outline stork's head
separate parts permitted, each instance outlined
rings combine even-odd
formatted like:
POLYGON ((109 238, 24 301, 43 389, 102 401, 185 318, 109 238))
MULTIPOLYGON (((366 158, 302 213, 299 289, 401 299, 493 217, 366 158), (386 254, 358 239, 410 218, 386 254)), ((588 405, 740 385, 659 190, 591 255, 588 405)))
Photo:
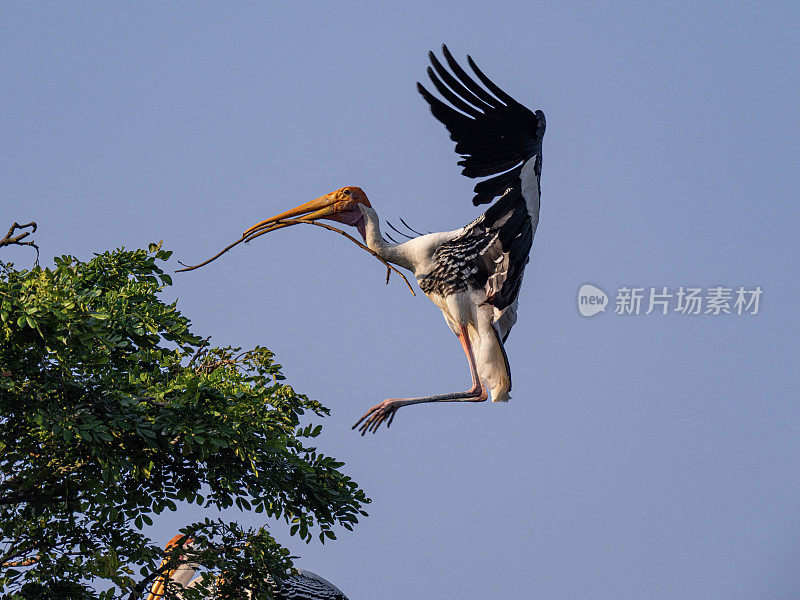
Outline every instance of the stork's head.
POLYGON ((360 205, 371 207, 366 195, 359 187, 347 186, 310 201, 258 223, 247 230, 243 235, 247 236, 257 233, 264 233, 289 225, 279 222, 286 219, 300 219, 311 221, 326 219, 357 227, 363 237, 365 233, 364 217, 360 205))
MULTIPOLYGON (((164 600, 167 579, 182 585, 188 584, 195 571, 195 566, 185 564, 186 557, 182 553, 178 558, 178 563, 174 569, 169 570, 161 576, 156 579, 148 596, 148 600, 164 600)), ((192 547, 194 544, 194 540, 185 535, 180 534, 173 537, 167 544, 165 548, 168 552, 178 548, 192 547)), ((166 557, 162 563, 163 566, 167 561, 166 557)))

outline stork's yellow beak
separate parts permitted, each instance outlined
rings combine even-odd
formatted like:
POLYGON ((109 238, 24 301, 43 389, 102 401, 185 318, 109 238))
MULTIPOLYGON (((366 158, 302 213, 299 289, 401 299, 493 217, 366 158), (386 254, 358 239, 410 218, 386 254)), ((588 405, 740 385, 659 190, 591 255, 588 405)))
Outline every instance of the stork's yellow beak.
POLYGON ((295 219, 300 218, 311 221, 327 217, 346 209, 350 203, 348 197, 342 192, 348 188, 342 188, 296 207, 255 224, 244 232, 243 236, 247 237, 259 233, 263 233, 291 225, 279 222, 286 219, 295 219))
POLYGON ((152 587, 147 600, 163 600, 165 593, 165 578, 170 576, 171 572, 163 576, 159 577, 156 582, 152 587))
POLYGON ((274 230, 292 225, 294 223, 281 223, 288 219, 301 219, 305 221, 313 221, 326 218, 352 225, 362 216, 357 207, 359 203, 369 206, 369 202, 361 189, 357 187, 344 187, 255 224, 244 232, 243 238, 251 238, 274 230))

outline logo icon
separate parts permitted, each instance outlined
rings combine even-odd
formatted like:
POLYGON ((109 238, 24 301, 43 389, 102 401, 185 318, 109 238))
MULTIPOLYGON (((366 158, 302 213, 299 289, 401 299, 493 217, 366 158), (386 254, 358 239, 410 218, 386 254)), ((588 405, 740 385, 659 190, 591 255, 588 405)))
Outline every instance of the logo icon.
POLYGON ((608 303, 608 296, 603 290, 591 284, 583 284, 578 291, 578 309, 581 315, 585 317, 590 317, 606 310, 608 303))

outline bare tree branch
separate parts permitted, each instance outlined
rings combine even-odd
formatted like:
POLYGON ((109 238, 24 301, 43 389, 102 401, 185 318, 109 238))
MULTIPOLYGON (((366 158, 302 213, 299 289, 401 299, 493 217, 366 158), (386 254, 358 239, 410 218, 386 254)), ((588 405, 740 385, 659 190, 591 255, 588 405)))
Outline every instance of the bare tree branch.
POLYGON ((22 241, 37 230, 37 224, 33 222, 22 224, 14 222, 5 236, 0 241, 0 247, 12 245, 27 246, 33 247, 36 251, 36 264, 38 264, 39 256, 39 249, 36 243, 31 240, 27 241, 22 241), (17 230, 21 232, 14 235, 17 230), (24 230, 30 228, 30 232, 24 230))
POLYGON ((207 336, 198 347, 194 354, 191 358, 186 368, 192 368, 192 367, 196 360, 202 357, 207 354, 210 343, 210 336, 207 336))

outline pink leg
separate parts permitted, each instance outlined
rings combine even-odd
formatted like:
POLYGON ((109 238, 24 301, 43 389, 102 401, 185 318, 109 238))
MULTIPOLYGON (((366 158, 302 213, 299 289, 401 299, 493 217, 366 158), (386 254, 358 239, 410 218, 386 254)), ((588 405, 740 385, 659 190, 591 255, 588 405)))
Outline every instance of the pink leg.
POLYGON ((437 402, 484 402, 488 397, 487 391, 483 388, 478 375, 474 356, 465 325, 462 325, 458 338, 467 357, 472 381, 472 388, 466 391, 447 394, 442 394, 413 398, 388 399, 374 406, 355 423, 353 429, 358 428, 362 436, 371 431, 375 434, 381 423, 386 422, 388 428, 391 424, 398 409, 403 406, 422 403, 437 402))

